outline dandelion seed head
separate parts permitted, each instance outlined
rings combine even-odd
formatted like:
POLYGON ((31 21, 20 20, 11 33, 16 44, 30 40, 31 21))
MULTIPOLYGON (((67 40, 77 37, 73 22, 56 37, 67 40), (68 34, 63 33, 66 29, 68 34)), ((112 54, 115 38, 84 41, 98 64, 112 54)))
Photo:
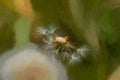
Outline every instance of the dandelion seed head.
POLYGON ((50 51, 50 49, 54 49, 54 50, 56 54, 57 55, 63 59, 65 60, 66 59, 71 63, 76 63, 80 62, 82 58, 86 58, 88 49, 89 48, 85 45, 84 45, 78 48, 71 44, 72 43, 68 41, 68 36, 64 37, 60 36, 55 33, 56 29, 56 26, 54 25, 50 25, 49 28, 45 29, 46 28, 41 28, 41 32, 45 34, 45 36, 44 34, 45 38, 43 38, 43 43, 44 41, 47 45, 47 48, 48 46, 50 51))
MULTIPOLYGON (((37 48, 28 47, 26 48, 25 48, 17 52, 13 55, 8 57, 7 55, 7 57, 1 65, 3 65, 0 68, 0 75, 2 78, 2 80, 67 80, 66 70, 65 69, 61 63, 56 59, 50 56, 48 56, 43 53, 39 50, 35 49, 37 48)), ((8 55, 13 53, 11 52, 10 51, 8 55)))

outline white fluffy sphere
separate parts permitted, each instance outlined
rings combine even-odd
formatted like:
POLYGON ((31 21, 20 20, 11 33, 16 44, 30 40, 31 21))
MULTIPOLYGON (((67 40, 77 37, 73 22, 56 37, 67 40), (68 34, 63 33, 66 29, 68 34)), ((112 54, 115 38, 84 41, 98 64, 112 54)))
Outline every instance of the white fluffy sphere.
POLYGON ((0 75, 2 80, 67 80, 66 70, 65 69, 63 65, 54 57, 41 52, 41 51, 36 48, 38 47, 35 47, 35 45, 31 47, 30 46, 32 45, 30 45, 25 48, 19 51, 13 51, 15 50, 8 52, 1 57, 0 62, 1 60, 0 65, 1 65, 0 68, 0 75))

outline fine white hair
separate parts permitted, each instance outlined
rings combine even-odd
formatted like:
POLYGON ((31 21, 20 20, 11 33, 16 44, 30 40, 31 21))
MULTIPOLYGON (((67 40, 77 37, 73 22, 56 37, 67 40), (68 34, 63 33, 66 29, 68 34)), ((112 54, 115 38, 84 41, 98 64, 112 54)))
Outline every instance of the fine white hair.
POLYGON ((13 49, 12 51, 7 52, 1 56, 0 61, 0 78, 1 76, 0 80, 67 80, 67 78, 66 71, 64 67, 60 62, 60 61, 55 58, 54 55, 49 55, 45 53, 50 53, 48 52, 40 52, 42 51, 35 46, 37 45, 32 45, 34 44, 30 45, 20 50, 13 49))

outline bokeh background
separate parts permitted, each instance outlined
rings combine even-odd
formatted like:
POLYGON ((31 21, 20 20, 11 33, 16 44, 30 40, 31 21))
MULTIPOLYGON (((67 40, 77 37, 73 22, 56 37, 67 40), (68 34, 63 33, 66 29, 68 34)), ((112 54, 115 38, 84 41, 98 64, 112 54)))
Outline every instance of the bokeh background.
POLYGON ((63 33, 64 34, 69 35, 72 40, 74 44, 75 41, 75 45, 78 46, 86 44, 90 46, 93 50, 89 56, 79 64, 70 66, 70 65, 63 63, 65 65, 69 78, 69 80, 118 80, 116 79, 110 79, 110 77, 115 70, 119 67, 120 63, 120 10, 120 0, 0 0, 0 54, 15 47, 20 48, 27 44, 27 43, 32 42, 36 44, 36 45, 40 45, 40 43, 41 37, 38 37, 38 36, 35 32, 38 27, 43 26, 48 26, 52 24, 55 24, 63 33))

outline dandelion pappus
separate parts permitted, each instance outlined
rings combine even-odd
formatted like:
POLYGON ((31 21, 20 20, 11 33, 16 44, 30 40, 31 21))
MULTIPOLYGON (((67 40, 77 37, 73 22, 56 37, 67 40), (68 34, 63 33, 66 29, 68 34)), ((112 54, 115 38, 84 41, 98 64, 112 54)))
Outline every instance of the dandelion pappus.
POLYGON ((68 36, 59 36, 59 35, 54 32, 56 32, 56 28, 54 27, 52 28, 51 26, 50 29, 42 27, 40 27, 38 32, 43 35, 42 39, 45 44, 47 44, 47 49, 44 50, 50 50, 55 51, 53 52, 57 54, 55 55, 57 55, 61 58, 65 60, 70 61, 70 63, 79 62, 80 62, 81 57, 83 57, 87 54, 85 54, 86 48, 85 46, 83 49, 81 47, 79 48, 73 45, 72 45, 71 41, 70 41, 68 36), (83 50, 85 47, 85 51, 83 50))

